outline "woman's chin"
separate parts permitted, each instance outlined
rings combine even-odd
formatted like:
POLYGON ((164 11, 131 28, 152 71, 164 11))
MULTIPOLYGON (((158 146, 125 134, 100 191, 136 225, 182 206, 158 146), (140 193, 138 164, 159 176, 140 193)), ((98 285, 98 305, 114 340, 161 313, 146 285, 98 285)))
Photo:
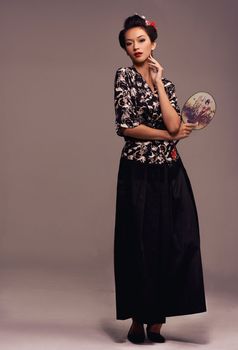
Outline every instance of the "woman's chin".
POLYGON ((134 57, 133 56, 132 60, 134 64, 139 64, 139 65, 143 64, 147 61, 148 57, 144 58, 145 57, 136 57, 138 58, 134 57))

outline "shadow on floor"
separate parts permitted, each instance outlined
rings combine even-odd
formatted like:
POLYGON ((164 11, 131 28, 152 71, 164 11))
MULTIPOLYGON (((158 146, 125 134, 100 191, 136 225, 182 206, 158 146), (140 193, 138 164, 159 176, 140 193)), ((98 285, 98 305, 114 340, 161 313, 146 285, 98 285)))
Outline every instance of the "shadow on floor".
MULTIPOLYGON (((204 322, 195 320, 197 321, 191 321, 189 325, 183 326, 184 325, 176 326, 176 331, 165 329, 161 330, 161 334, 165 337, 167 341, 172 341, 193 344, 198 344, 202 345, 207 344, 210 342, 209 330, 207 326, 204 322)), ((127 342, 127 333, 130 327, 126 327, 128 323, 122 326, 117 324, 115 320, 106 319, 102 319, 100 323, 101 328, 114 342, 119 343, 123 343, 127 342)), ((153 343, 150 340, 146 339, 144 344, 149 344, 153 343)))

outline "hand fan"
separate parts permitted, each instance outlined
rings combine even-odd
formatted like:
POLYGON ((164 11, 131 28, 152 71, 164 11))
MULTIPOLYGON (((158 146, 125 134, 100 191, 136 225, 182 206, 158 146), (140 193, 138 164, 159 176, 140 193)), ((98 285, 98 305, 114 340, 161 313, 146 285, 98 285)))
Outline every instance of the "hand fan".
MULTIPOLYGON (((210 123, 214 116, 216 108, 216 104, 214 98, 209 93, 205 92, 197 92, 191 96, 187 99, 182 108, 181 113, 182 119, 184 123, 194 123, 198 122, 198 125, 193 129, 196 130, 202 129, 210 123)), ((176 140, 173 145, 170 151, 175 147, 179 140, 176 140)))
POLYGON ((214 116, 216 108, 216 104, 214 99, 209 93, 205 92, 197 92, 188 98, 188 99, 183 106, 181 113, 182 118, 184 123, 194 123, 198 122, 198 124, 195 128, 196 130, 201 129, 205 127, 210 123, 214 116))

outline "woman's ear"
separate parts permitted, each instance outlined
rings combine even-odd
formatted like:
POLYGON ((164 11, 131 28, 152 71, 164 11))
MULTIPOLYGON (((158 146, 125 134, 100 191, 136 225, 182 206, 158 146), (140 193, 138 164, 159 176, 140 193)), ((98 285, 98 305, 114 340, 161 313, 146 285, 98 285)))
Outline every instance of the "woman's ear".
POLYGON ((154 42, 153 41, 152 50, 155 50, 157 44, 158 43, 154 42))

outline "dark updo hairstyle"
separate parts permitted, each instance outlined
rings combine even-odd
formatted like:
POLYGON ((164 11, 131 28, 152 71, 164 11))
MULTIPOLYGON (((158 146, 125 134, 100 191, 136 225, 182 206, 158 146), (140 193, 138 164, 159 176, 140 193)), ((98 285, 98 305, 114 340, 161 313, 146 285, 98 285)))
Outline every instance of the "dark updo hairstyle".
POLYGON ((129 16, 124 22, 124 29, 121 30, 119 34, 119 42, 121 47, 125 50, 126 50, 125 37, 125 32, 129 29, 136 27, 141 27, 145 30, 149 37, 152 43, 153 42, 157 39, 157 31, 155 27, 151 25, 147 25, 146 22, 146 20, 142 17, 136 14, 132 16, 129 16))

